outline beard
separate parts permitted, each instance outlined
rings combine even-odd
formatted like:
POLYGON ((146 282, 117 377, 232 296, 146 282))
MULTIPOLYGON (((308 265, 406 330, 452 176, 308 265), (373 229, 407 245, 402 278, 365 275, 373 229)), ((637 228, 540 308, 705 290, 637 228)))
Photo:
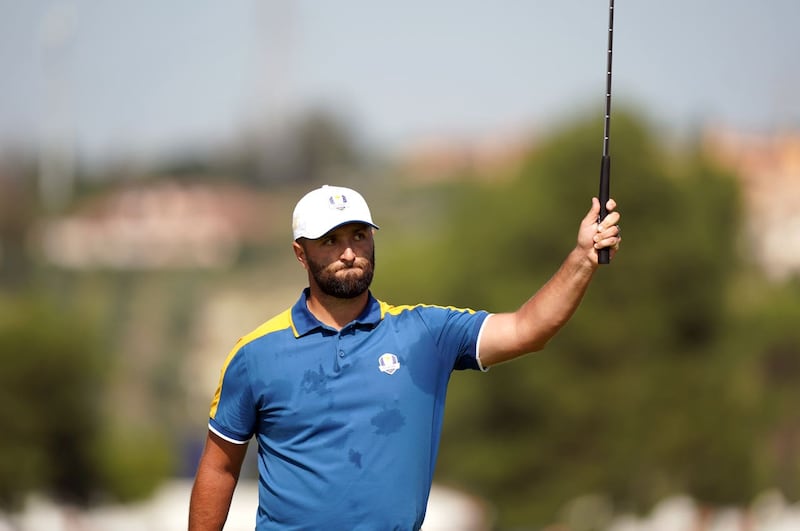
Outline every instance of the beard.
POLYGON ((307 258, 309 269, 315 282, 324 294, 341 299, 351 299, 359 296, 368 290, 373 279, 375 258, 374 249, 369 258, 357 258, 352 267, 338 267, 334 264, 324 265, 307 258), (336 275, 338 271, 349 271, 343 278, 336 275))

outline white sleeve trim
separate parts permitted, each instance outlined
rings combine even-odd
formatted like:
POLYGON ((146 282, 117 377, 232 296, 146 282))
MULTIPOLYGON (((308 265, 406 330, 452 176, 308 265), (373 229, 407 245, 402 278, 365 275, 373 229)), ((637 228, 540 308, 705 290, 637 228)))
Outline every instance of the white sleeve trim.
POLYGON ((481 372, 487 372, 491 367, 484 367, 481 361, 480 356, 480 346, 481 338, 487 322, 495 314, 489 314, 483 322, 479 331, 476 342, 476 360, 478 364, 479 368, 481 372))
POLYGON ((227 436, 223 434, 217 430, 209 423, 208 428, 212 432, 221 438, 229 442, 240 445, 248 444, 249 439, 244 441, 234 439, 227 436))

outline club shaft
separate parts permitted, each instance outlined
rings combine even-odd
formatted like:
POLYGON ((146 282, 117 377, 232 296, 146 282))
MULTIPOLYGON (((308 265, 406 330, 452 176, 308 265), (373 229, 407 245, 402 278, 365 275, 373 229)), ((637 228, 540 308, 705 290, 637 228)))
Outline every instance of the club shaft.
MULTIPOLYGON (((610 0, 609 7, 608 39, 607 52, 606 79, 604 129, 599 191, 600 211, 598 222, 602 221, 608 213, 606 205, 610 196, 611 159, 610 154, 610 128, 612 73, 613 43, 614 9, 614 0, 610 0)), ((607 247, 598 251, 598 263, 607 265, 610 261, 610 251, 607 247)))
POLYGON ((612 89, 612 71, 613 49, 614 6, 614 0, 610 0, 609 7, 608 37, 607 52, 606 75, 605 107, 604 126, 603 156, 609 156, 610 132, 611 103, 612 89))

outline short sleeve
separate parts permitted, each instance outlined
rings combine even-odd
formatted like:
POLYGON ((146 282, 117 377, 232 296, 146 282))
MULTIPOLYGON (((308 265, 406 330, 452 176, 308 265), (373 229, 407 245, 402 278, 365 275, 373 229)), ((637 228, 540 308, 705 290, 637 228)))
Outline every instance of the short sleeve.
POLYGON ((255 430, 256 418, 256 408, 253 397, 248 372, 246 350, 247 344, 233 354, 226 362, 222 369, 219 385, 211 405, 209 429, 224 439, 235 443, 244 444, 251 438, 255 430))
POLYGON ((483 324, 490 313, 483 311, 476 311, 468 309, 433 307, 428 307, 426 313, 426 320, 429 327, 435 334, 440 351, 451 358, 453 369, 459 370, 468 369, 482 370, 477 356, 478 338, 483 324))

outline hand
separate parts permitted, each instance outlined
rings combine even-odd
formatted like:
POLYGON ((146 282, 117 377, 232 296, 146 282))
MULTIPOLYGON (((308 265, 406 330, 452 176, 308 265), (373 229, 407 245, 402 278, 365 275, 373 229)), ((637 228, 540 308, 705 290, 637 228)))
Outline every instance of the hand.
POLYGON ((621 216, 616 210, 617 204, 612 198, 606 204, 608 215, 600 224, 597 219, 600 211, 600 204, 598 198, 592 198, 592 207, 582 221, 580 227, 578 235, 578 247, 582 250, 593 265, 598 265, 597 249, 610 248, 611 257, 615 256, 621 241, 621 233, 619 223, 621 216))

